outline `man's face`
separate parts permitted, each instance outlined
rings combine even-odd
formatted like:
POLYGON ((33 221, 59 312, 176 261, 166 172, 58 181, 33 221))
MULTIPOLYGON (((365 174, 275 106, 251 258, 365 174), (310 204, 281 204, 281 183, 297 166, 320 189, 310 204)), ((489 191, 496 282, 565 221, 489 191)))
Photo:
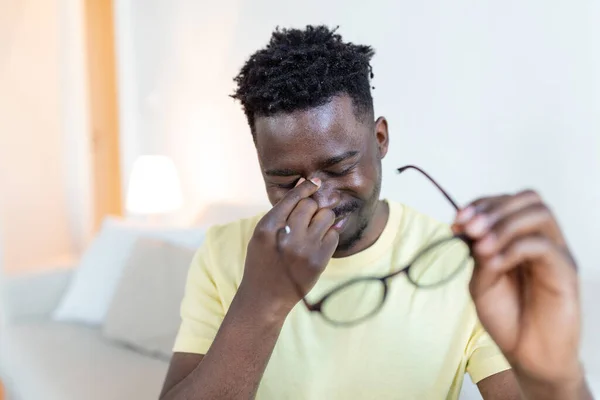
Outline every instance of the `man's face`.
POLYGON ((315 108, 289 113, 281 113, 267 117, 255 118, 256 147, 269 199, 274 206, 301 178, 309 179, 317 177, 323 182, 320 188, 312 197, 320 207, 332 209, 336 215, 335 229, 339 230, 340 240, 336 253, 354 254, 352 250, 368 231, 378 205, 381 183, 381 160, 387 151, 388 137, 386 120, 382 118, 375 122, 371 120, 362 121, 356 117, 351 97, 343 95, 333 98, 329 103, 315 108))

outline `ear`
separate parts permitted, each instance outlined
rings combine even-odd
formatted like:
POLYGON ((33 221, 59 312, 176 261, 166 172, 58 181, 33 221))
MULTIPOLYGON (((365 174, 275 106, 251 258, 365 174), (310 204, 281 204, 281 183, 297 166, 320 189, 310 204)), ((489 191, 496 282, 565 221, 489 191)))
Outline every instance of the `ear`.
POLYGON ((387 120, 383 117, 379 117, 375 122, 375 127, 374 132, 376 137, 380 159, 383 159, 387 153, 388 149, 389 141, 388 125, 387 120))

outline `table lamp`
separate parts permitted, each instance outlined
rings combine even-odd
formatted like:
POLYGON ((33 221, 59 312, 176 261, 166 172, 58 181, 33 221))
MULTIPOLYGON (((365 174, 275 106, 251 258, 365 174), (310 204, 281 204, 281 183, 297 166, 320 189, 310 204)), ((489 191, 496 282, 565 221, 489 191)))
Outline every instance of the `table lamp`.
POLYGON ((126 208, 129 213, 140 215, 144 215, 148 217, 167 214, 180 208, 183 203, 183 199, 181 185, 175 165, 169 157, 160 155, 142 155, 135 161, 130 178, 126 201, 126 208))

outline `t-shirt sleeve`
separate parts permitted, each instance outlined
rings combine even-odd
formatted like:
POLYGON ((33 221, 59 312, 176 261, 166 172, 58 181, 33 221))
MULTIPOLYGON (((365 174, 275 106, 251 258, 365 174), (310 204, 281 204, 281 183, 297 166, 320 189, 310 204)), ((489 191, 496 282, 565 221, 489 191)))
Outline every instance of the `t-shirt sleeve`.
POLYGON ((474 383, 476 383, 494 374, 507 370, 511 368, 509 364, 500 350, 478 321, 469 340, 467 352, 467 362, 466 369, 474 383))
POLYGON ((206 240, 194 257, 189 270, 185 288, 185 293, 180 307, 181 323, 173 348, 174 352, 206 354, 216 335, 225 315, 224 308, 212 273, 210 251, 212 242, 209 229, 206 240))

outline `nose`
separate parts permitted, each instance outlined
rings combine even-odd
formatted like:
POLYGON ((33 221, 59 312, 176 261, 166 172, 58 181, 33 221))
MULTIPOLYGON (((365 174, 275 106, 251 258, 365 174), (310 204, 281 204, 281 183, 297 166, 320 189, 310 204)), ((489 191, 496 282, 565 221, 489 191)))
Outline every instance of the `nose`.
POLYGON ((311 196, 317 203, 319 208, 326 208, 333 209, 340 204, 341 199, 339 191, 336 188, 330 181, 323 181, 319 189, 311 196))

